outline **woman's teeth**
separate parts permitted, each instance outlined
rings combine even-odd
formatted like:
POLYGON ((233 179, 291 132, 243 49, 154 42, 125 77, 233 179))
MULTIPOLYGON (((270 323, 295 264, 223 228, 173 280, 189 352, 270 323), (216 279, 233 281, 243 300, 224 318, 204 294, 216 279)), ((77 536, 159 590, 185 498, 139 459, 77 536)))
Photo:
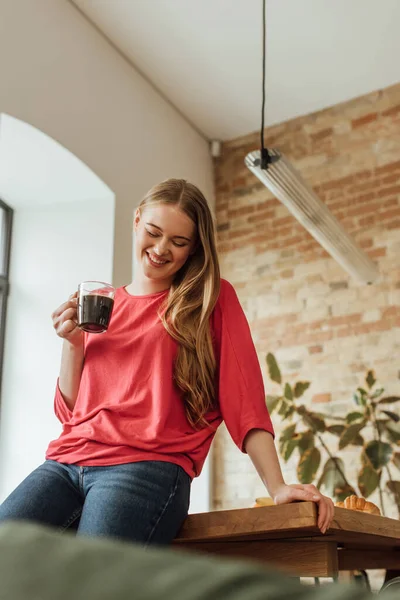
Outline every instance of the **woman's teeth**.
POLYGON ((155 256, 148 253, 148 258, 149 256, 150 261, 158 265, 161 265, 166 264, 167 261, 164 260, 160 260, 155 257, 155 256))

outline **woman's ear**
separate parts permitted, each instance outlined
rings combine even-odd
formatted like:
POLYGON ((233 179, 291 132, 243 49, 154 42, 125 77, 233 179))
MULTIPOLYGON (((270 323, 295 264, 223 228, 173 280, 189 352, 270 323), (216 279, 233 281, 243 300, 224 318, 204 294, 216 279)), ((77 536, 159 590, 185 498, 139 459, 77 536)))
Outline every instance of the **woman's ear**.
POLYGON ((140 210, 138 207, 135 212, 134 223, 134 231, 136 231, 140 222, 141 215, 140 214, 140 210))

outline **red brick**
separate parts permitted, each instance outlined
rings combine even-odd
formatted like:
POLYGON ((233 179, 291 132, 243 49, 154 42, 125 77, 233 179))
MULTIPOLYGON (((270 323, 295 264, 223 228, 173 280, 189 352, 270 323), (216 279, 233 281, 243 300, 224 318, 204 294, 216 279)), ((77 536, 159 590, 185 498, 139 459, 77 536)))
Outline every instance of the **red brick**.
POLYGON ((356 176, 354 175, 349 175, 349 176, 339 179, 328 181, 324 183, 320 186, 323 191, 334 189, 337 188, 341 188, 352 183, 356 181, 356 176))
POLYGON ((325 393, 323 394, 315 394, 312 398, 312 402, 315 403, 328 403, 330 402, 332 398, 330 393, 325 393))
POLYGON ((275 205, 279 203, 279 201, 275 200, 275 202, 271 200, 267 200, 260 203, 256 204, 256 209, 259 211, 263 211, 267 209, 273 209, 275 203, 275 205))
POLYGON ((293 225, 295 218, 292 216, 287 216, 289 217, 284 217, 276 219, 272 221, 272 227, 278 227, 286 225, 293 225))
POLYGON ((330 127, 311 134, 310 136, 313 141, 318 141, 326 138, 327 137, 332 136, 334 130, 330 127))
POLYGON ((280 278, 288 279, 292 278, 294 274, 294 270, 293 269, 289 269, 282 271, 280 275, 282 277, 280 278))
POLYGON ((246 186, 247 182, 246 177, 241 176, 234 179, 232 184, 234 188, 238 187, 242 187, 246 186))
POLYGON ((381 185, 389 185, 393 183, 397 183, 399 181, 400 177, 400 170, 398 173, 394 175, 390 175, 383 178, 380 182, 381 185))
POLYGON ((369 248, 373 246, 373 240, 371 239, 363 239, 365 240, 360 240, 358 243, 361 248, 366 249, 364 248, 369 248))
POLYGON ((394 206, 398 206, 399 204, 399 200, 396 198, 392 198, 383 203, 383 207, 386 208, 392 207, 394 206))
POLYGON ((383 319, 387 319, 387 318, 400 316, 400 308, 396 306, 389 306, 384 309, 382 309, 381 314, 383 319))
POLYGON ((241 207, 237 209, 229 210, 228 208, 228 218, 234 218, 240 216, 248 215, 254 213, 256 208, 252 205, 246 205, 248 206, 241 207))
POLYGON ((381 113, 383 117, 384 116, 392 116, 398 114, 400 111, 400 105, 398 105, 387 109, 381 113))
POLYGON ((272 219, 275 215, 275 211, 271 210, 267 210, 269 211, 258 212, 255 214, 247 218, 248 223, 261 223, 272 219))
POLYGON ((386 225, 385 227, 390 230, 400 228, 400 219, 396 219, 398 220, 395 220, 386 225))
POLYGON ((359 222, 360 226, 369 226, 374 224, 376 219, 375 215, 370 215, 370 216, 359 219, 359 222))
POLYGON ((382 212, 378 215, 380 220, 393 219, 397 217, 400 217, 400 205, 399 207, 393 208, 393 209, 382 212))
POLYGON ((319 345, 314 345, 316 346, 310 346, 308 349, 308 350, 311 355, 321 353, 323 352, 323 346, 319 345))
POLYGON ((379 203, 370 204, 366 203, 368 204, 363 204, 355 207, 347 211, 347 216, 361 216, 366 214, 372 212, 374 213, 378 211, 380 207, 379 203))
POLYGON ((358 180, 362 180, 369 179, 372 175, 372 171, 370 170, 365 170, 357 173, 356 176, 358 180))
POLYGON ((372 113, 370 113, 360 118, 352 120, 352 128, 354 129, 365 125, 374 121, 376 121, 378 116, 376 112, 372 113))
POLYGON ((367 252, 369 256, 371 259, 385 257, 386 255, 386 248, 381 248, 383 247, 379 248, 376 248, 372 250, 367 250, 367 252))
POLYGON ((379 197, 384 197, 389 195, 393 195, 400 194, 400 185, 396 185, 398 186, 394 186, 386 188, 383 188, 377 192, 379 197))
POLYGON ((360 322, 361 320, 362 315, 359 313, 354 313, 354 314, 338 317, 333 317, 329 320, 329 324, 334 327, 339 326, 345 325, 349 325, 351 326, 356 323, 360 322))
POLYGON ((380 167, 375 168, 375 173, 380 175, 380 174, 399 170, 400 172, 400 159, 399 161, 393 162, 380 167))
POLYGON ((251 229, 247 228, 246 229, 232 230, 229 231, 229 239, 235 239, 238 237, 242 237, 251 233, 251 229))

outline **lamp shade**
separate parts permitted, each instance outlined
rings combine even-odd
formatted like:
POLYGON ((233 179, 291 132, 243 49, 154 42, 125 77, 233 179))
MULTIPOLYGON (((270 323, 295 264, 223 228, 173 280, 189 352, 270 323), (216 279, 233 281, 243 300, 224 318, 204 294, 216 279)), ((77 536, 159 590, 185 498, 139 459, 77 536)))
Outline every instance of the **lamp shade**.
POLYGON ((269 163, 266 168, 261 168, 261 151, 255 151, 248 154, 245 158, 245 164, 249 169, 287 208, 304 227, 347 272, 359 282, 364 283, 373 283, 379 278, 379 272, 375 264, 357 245, 326 206, 306 183, 285 156, 275 149, 268 149, 269 163))

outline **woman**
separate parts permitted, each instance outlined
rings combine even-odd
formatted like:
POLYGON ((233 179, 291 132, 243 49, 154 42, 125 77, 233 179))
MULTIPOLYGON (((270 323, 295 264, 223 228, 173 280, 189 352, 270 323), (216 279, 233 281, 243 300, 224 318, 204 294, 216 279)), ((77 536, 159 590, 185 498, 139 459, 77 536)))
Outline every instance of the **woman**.
POLYGON ((64 340, 60 373, 55 396, 55 412, 63 426, 61 435, 48 446, 45 463, 28 476, 0 507, 0 519, 28 519, 53 525, 63 530, 72 525, 79 534, 118 537, 145 544, 168 544, 173 540, 187 515, 191 480, 199 474, 218 426, 224 420, 235 443, 249 455, 275 503, 280 504, 301 500, 317 502, 319 510, 318 526, 325 533, 333 517, 333 504, 312 485, 285 485, 273 441, 273 429, 266 406, 261 372, 247 322, 232 285, 220 278, 212 215, 203 194, 194 186, 183 180, 170 179, 152 188, 137 209, 134 222, 135 233, 136 273, 133 283, 116 290, 114 310, 108 331, 102 335, 84 334, 77 326, 76 293, 52 314, 55 331, 64 340))

